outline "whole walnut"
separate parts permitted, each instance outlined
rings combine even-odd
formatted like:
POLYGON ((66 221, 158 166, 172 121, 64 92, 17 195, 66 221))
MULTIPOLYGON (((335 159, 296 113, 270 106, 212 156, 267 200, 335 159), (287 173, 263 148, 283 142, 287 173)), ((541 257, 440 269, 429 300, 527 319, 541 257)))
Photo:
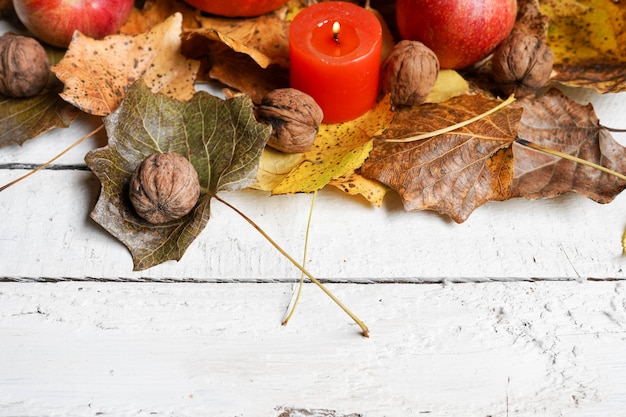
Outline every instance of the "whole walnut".
POLYGON ((381 70, 381 87, 384 92, 390 94, 393 107, 412 106, 423 103, 434 86, 440 69, 439 61, 435 53, 420 41, 403 40, 396 44, 384 61, 381 70))
POLYGON ((9 33, 0 36, 0 94, 11 97, 31 97, 37 95, 46 87, 50 74, 49 60, 45 50, 38 41, 30 37, 16 35, 9 33))
POLYGON ((532 34, 516 31, 501 43, 494 52, 492 59, 492 69, 494 81, 498 84, 504 94, 513 94, 519 98, 533 94, 548 83, 552 72, 554 58, 551 49, 544 40, 532 34))
POLYGON ((278 150, 288 153, 306 152, 313 144, 323 118, 323 111, 311 96, 299 90, 290 88, 274 89, 263 97, 260 105, 256 107, 255 111, 257 119, 272 126, 272 132, 267 144, 278 150))
POLYGON ((200 195, 200 186, 197 172, 191 163, 182 155, 172 152, 166 153, 156 153, 149 156, 137 166, 130 180, 130 200, 138 215, 153 224, 159 224, 178 219, 189 213, 195 206, 200 195))

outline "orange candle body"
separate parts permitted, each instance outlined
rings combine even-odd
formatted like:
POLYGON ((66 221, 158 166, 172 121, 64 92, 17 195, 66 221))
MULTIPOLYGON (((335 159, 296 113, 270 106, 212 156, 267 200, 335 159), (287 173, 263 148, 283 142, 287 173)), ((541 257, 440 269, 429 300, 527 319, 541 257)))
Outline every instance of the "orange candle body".
POLYGON ((290 26, 289 42, 290 52, 290 86, 306 93, 313 97, 324 112, 324 122, 333 123, 351 120, 363 114, 373 106, 378 96, 379 73, 382 43, 382 28, 377 18, 369 11, 352 3, 331 1, 316 4, 306 8, 297 14, 290 26), (338 34, 332 31, 336 21, 339 28, 338 34))

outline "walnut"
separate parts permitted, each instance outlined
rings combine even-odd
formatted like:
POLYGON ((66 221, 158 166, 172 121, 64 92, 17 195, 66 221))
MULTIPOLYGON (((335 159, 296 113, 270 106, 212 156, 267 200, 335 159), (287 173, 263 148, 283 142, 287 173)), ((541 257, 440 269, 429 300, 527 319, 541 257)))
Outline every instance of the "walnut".
POLYGON ((504 94, 513 94, 518 97, 522 97, 533 94, 549 82, 553 66, 553 54, 550 48, 544 40, 532 34, 516 31, 501 43, 494 52, 492 59, 492 71, 494 79, 504 94))
POLYGON ((193 166, 185 157, 173 152, 167 153, 156 153, 149 156, 137 166, 130 180, 130 200, 138 215, 153 224, 159 224, 178 219, 189 213, 195 206, 200 194, 200 186, 197 172, 193 166))
POLYGON ((39 94, 47 84, 50 73, 49 62, 46 52, 40 43, 32 38, 8 33, 0 36, 0 94, 11 97, 30 97, 39 94))
POLYGON ((381 87, 384 93, 390 93, 392 105, 396 107, 417 105, 422 103, 434 87, 440 68, 438 58, 432 50, 419 41, 403 40, 396 44, 384 61, 381 70, 381 87))
POLYGON ((260 105, 256 109, 256 116, 259 121, 270 124, 273 129, 267 145, 287 153, 295 153, 304 152, 312 146, 323 118, 323 111, 312 97, 296 89, 288 88, 272 90, 263 97, 260 105))

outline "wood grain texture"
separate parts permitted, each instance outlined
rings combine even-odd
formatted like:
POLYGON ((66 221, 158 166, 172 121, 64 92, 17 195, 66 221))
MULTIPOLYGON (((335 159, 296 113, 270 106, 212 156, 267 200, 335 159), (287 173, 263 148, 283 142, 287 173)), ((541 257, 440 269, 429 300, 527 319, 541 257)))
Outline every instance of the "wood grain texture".
POLYGON ((291 284, 163 284, 71 283, 45 284, 4 283, 0 285, 0 415, 77 415, 275 416, 289 408, 304 410, 334 410, 336 416, 356 414, 368 417, 423 415, 440 416, 619 416, 626 408, 626 289, 621 282, 525 282, 433 285, 372 285, 332 284, 333 291, 360 314, 372 331, 371 339, 363 339, 354 325, 315 286, 307 285, 297 314, 286 328, 278 324, 291 295, 291 284))

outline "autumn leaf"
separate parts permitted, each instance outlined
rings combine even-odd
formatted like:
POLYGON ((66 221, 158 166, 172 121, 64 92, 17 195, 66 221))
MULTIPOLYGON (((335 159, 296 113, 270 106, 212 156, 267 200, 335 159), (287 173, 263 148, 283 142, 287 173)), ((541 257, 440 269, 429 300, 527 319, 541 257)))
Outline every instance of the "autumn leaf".
POLYGON ((550 21, 548 36, 548 42, 554 54, 555 59, 554 68, 556 72, 555 80, 571 86, 592 88, 601 93, 626 91, 626 6, 623 2, 608 0, 542 0, 540 4, 542 13, 549 17, 550 21))
POLYGON ((262 68, 266 68, 273 63, 288 68, 289 52, 289 41, 288 37, 289 23, 285 19, 281 8, 281 12, 274 12, 253 18, 241 19, 233 19, 214 17, 201 17, 199 20, 202 28, 185 33, 185 37, 196 36, 203 36, 210 40, 222 42, 235 52, 243 53, 249 56, 262 68))
POLYGON ((65 100, 87 113, 103 116, 109 115, 119 106, 125 95, 127 88, 137 80, 143 79, 153 92, 160 92, 179 100, 188 100, 193 96, 195 79, 199 66, 198 62, 184 58, 180 52, 182 15, 177 13, 143 35, 113 35, 101 40, 94 40, 77 32, 74 37, 65 56, 52 70, 65 85, 65 89, 61 95, 65 100))
POLYGON ((313 192, 322 188, 332 180, 351 175, 360 166, 367 157, 372 147, 372 136, 379 134, 390 124, 393 115, 388 96, 371 110, 364 115, 352 121, 334 124, 322 124, 319 129, 318 134, 311 149, 304 153, 304 161, 287 175, 283 179, 272 191, 273 194, 286 194, 302 192, 313 192))
POLYGON ((0 148, 12 143, 21 144, 46 132, 55 128, 67 128, 77 118, 80 113, 78 109, 62 100, 58 95, 58 91, 49 90, 35 97, 15 99, 0 96, 0 125, 3 129, 0 133, 0 148))
MULTIPOLYGON (((569 99, 558 90, 554 89, 540 97, 520 100, 514 105, 524 109, 518 133, 520 139, 554 150, 568 154, 605 167, 620 173, 626 173, 626 149, 617 143, 606 128, 601 126, 591 104, 581 105, 569 99)), ((572 191, 576 192, 600 203, 608 203, 626 187, 626 182, 594 168, 535 150, 516 143, 514 147, 515 173, 511 196, 531 198, 552 197, 572 191)))
POLYGON ((168 0, 146 0, 140 10, 135 7, 128 18, 118 32, 119 34, 128 35, 138 35, 147 32, 163 22, 176 13, 180 13, 183 18, 182 26, 186 30, 190 30, 199 27, 197 19, 200 14, 199 10, 180 0, 176 1, 168 0))
POLYGON ((232 19, 204 17, 200 19, 202 27, 195 30, 186 31, 182 37, 182 52, 187 57, 207 62, 209 77, 248 95, 258 104, 264 95, 273 89, 287 87, 289 83, 288 64, 288 23, 284 17, 284 8, 276 12, 254 18, 242 19, 232 19))
POLYGON ((98 223, 128 247, 132 256, 135 270, 142 270, 169 260, 179 260, 189 246, 204 228, 209 219, 211 198, 221 191, 232 191, 251 185, 254 181, 260 155, 269 136, 270 128, 255 121, 251 101, 245 97, 223 100, 202 92, 196 93, 190 101, 182 102, 152 92, 140 81, 132 86, 118 109, 104 120, 109 140, 108 146, 87 153, 86 160, 88 166, 100 179, 102 186, 101 195, 90 216, 98 223), (155 152, 176 152, 188 158, 198 172, 202 191, 200 199, 192 212, 179 220, 161 225, 151 225, 136 215, 128 197, 128 181, 136 166, 146 157, 155 152))
POLYGON ((339 189, 350 195, 363 197, 374 206, 381 207, 385 196, 389 189, 387 186, 377 181, 366 178, 355 172, 350 174, 333 179, 328 184, 339 189))
POLYGON ((427 139, 402 143, 387 142, 383 140, 407 137, 448 127, 480 115, 495 107, 500 102, 478 95, 464 95, 439 104, 426 104, 408 109, 397 111, 394 120, 380 140, 375 142, 373 150, 360 171, 365 177, 377 180, 389 186, 401 195, 406 211, 421 210, 434 210, 449 216, 458 223, 464 222, 477 207, 488 201, 508 199, 513 175, 513 162, 511 144, 515 139, 522 110, 507 107, 459 129, 427 139))

